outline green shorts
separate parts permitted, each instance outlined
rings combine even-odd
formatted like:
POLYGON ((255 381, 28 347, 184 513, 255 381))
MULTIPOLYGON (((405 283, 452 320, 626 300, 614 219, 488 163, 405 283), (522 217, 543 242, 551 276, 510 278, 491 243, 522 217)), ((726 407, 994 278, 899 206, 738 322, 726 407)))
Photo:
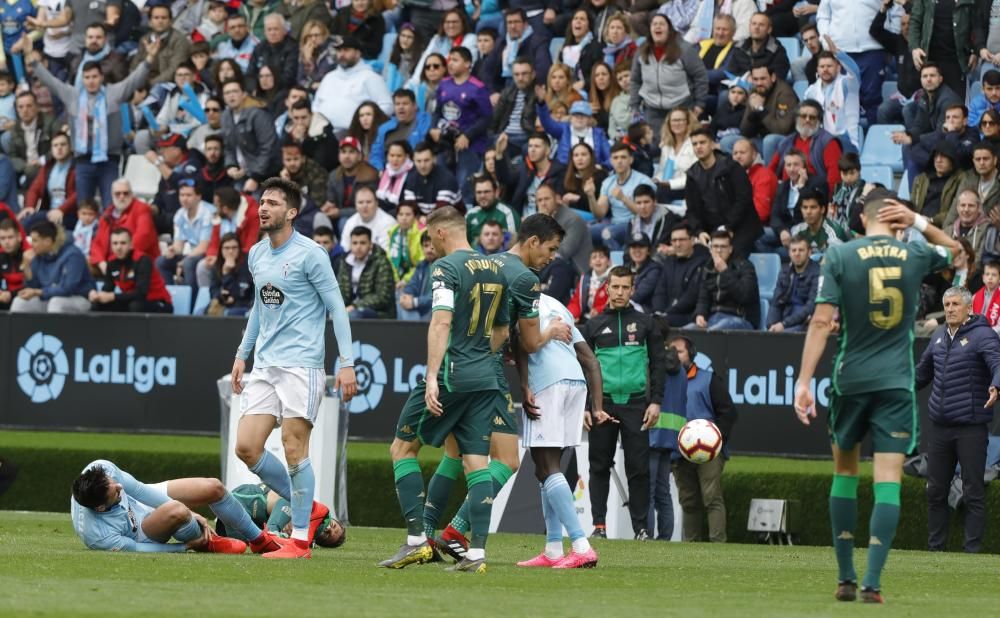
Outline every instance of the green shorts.
POLYGON ((514 409, 511 395, 508 393, 501 393, 496 403, 496 410, 492 420, 492 428, 493 432, 502 434, 519 435, 518 423, 514 414, 514 409))
POLYGON ((488 455, 490 450, 490 439, 493 428, 493 421, 499 406, 498 402, 503 396, 496 390, 451 393, 442 385, 439 396, 444 412, 441 416, 433 416, 425 405, 425 382, 421 381, 411 392, 400 415, 395 436, 404 441, 419 439, 421 443, 434 447, 441 447, 449 434, 454 434, 461 454, 488 455))
POLYGON ((866 433, 871 433, 874 453, 910 453, 917 444, 919 428, 915 393, 901 388, 881 391, 847 395, 832 394, 828 419, 828 429, 832 443, 842 450, 849 451, 862 441, 866 433))

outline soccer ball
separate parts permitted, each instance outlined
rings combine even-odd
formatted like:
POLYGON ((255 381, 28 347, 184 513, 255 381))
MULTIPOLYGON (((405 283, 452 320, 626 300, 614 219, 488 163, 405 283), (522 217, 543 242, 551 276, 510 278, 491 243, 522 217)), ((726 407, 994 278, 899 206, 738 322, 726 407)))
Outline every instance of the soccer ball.
POLYGON ((697 419, 687 422, 678 434, 678 447, 681 454, 686 460, 696 464, 702 464, 710 462, 720 453, 722 446, 722 439, 721 432, 715 424, 705 419, 697 419))

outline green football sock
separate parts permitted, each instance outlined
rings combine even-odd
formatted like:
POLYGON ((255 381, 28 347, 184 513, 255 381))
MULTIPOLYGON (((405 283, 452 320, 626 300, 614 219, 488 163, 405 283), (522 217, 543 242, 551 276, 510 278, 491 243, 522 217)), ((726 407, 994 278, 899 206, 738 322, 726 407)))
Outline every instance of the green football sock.
POLYGON ((857 523, 857 497, 858 477, 838 475, 834 474, 830 492, 829 503, 833 542, 839 570, 839 581, 856 581, 857 578, 853 563, 854 535, 857 523))
POLYGON ((424 532, 428 537, 432 538, 448 501, 454 484, 463 468, 462 461, 445 455, 442 459, 435 473, 432 477, 427 488, 427 496, 424 504, 423 519, 424 532))
MULTIPOLYGON (((488 470, 493 481, 493 497, 499 494, 500 490, 515 472, 508 466, 499 461, 491 461, 488 465, 488 470)), ((464 535, 469 531, 470 525, 469 499, 467 495, 466 498, 458 511, 449 524, 464 535)))
POLYGON ((901 483, 882 482, 874 484, 875 501, 870 522, 870 537, 868 551, 868 566, 864 577, 863 586, 878 590, 880 586, 880 576, 887 559, 896 531, 900 513, 900 501, 901 483))
POLYGON ((412 536, 417 536, 423 533, 424 482, 417 459, 413 458, 407 458, 394 462, 393 466, 396 490, 402 513, 406 519, 408 534, 412 536))
POLYGON ((471 531, 470 547, 474 549, 484 549, 489 529, 493 499, 493 483, 489 472, 486 468, 468 473, 466 477, 468 488, 468 496, 471 531))

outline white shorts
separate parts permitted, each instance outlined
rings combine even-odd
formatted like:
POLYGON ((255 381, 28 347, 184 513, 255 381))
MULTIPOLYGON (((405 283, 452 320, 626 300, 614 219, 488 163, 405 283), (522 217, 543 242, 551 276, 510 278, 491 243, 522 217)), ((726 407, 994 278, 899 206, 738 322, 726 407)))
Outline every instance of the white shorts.
POLYGON ((541 417, 537 420, 531 419, 527 414, 523 414, 522 431, 522 443, 525 448, 540 447, 574 447, 582 443, 583 427, 583 417, 586 407, 587 387, 585 382, 574 380, 563 380, 552 385, 535 394, 535 402, 540 409, 541 417))
POLYGON ((302 418, 314 425, 325 389, 326 379, 324 370, 319 368, 297 368, 265 367, 255 369, 246 377, 240 402, 242 415, 270 414, 274 416, 279 426, 283 418, 302 418))

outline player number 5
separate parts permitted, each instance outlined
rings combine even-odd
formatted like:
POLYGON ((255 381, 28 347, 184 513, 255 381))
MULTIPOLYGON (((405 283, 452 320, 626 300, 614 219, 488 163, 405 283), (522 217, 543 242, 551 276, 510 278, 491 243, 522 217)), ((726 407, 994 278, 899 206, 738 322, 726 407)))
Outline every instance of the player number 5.
POLYGON ((482 306, 482 298, 483 294, 492 296, 487 312, 485 320, 484 336, 489 337, 493 328, 493 324, 503 293, 503 287, 501 284, 489 283, 477 283, 472 289, 470 293, 473 309, 468 331, 468 336, 474 336, 478 327, 482 306))
POLYGON ((870 311, 869 315, 871 323, 878 328, 888 330, 893 328, 901 323, 903 311, 903 296, 901 290, 895 287, 887 286, 887 282, 902 279, 901 267, 882 267, 869 270, 869 286, 870 304, 879 305, 879 309, 870 311), (887 303, 886 307, 883 303, 887 303))

